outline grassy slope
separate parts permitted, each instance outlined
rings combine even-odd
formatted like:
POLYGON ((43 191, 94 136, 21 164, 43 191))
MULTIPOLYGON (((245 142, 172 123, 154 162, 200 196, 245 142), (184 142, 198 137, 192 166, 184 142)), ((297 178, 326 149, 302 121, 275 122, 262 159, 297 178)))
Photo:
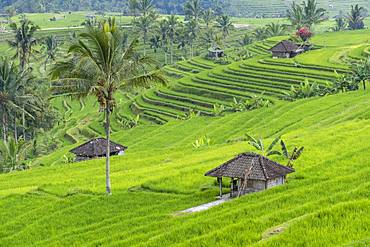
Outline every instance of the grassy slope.
MULTIPOLYGON (((2 246, 37 245, 82 245, 165 246, 177 244, 181 246, 216 246, 229 245, 240 246, 248 244, 259 246, 296 246, 305 243, 315 246, 331 246, 344 245, 361 241, 366 245, 369 234, 367 227, 370 223, 370 193, 370 155, 367 151, 370 147, 370 116, 369 112, 370 92, 358 92, 350 93, 289 103, 280 103, 270 108, 245 113, 231 114, 222 118, 197 118, 186 121, 174 121, 162 126, 143 126, 132 130, 115 133, 113 139, 130 146, 126 157, 114 157, 112 164, 112 178, 114 193, 111 197, 104 196, 104 160, 97 160, 84 163, 46 167, 0 176, 0 242, 2 246), (296 165, 297 172, 289 177, 289 184, 237 199, 207 211, 185 216, 172 216, 174 212, 211 200, 218 193, 214 179, 203 177, 204 172, 241 152, 251 150, 245 143, 227 143, 228 139, 242 136, 246 132, 269 138, 280 135, 291 145, 304 145, 307 150, 296 165), (212 146, 196 150, 190 146, 193 141, 206 133, 214 141, 212 146), (282 231, 279 235, 263 239, 277 227, 282 231), (140 186, 146 190, 127 191, 134 186, 140 186)), ((68 147, 43 159, 46 164, 67 150, 68 147)))

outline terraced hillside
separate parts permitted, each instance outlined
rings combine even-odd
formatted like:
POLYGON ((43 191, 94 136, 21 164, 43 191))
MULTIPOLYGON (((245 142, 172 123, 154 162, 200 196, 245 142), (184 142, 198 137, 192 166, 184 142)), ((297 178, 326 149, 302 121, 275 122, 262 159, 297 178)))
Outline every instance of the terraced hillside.
MULTIPOLYGON (((293 0, 266 0, 262 1, 248 0, 230 0, 230 10, 233 14, 237 16, 260 17, 276 17, 285 16, 287 9, 293 0)), ((370 6, 370 1, 368 0, 351 1, 341 0, 337 0, 333 1, 329 0, 318 0, 319 5, 329 11, 330 15, 333 16, 337 14, 341 11, 345 12, 349 11, 351 5, 358 4, 365 6, 370 6)))
MULTIPOLYGON (((0 175, 0 246, 69 246, 76 245, 162 246, 298 246, 302 245, 323 246, 365 246, 369 245, 370 203, 370 163, 369 144, 370 132, 370 92, 356 92, 293 102, 280 102, 274 106, 250 112, 231 114, 221 118, 197 117, 187 121, 174 121, 165 125, 141 126, 132 130, 119 131, 112 136, 114 140, 130 146, 126 156, 114 158, 112 162, 112 177, 113 195, 109 197, 104 196, 104 159, 74 164, 53 163, 72 147, 69 146, 41 159, 45 166, 22 172, 0 175), (306 149, 301 159, 295 163, 296 172, 288 177, 288 184, 266 191, 245 196, 204 212, 178 216, 177 211, 214 200, 218 189, 214 179, 203 176, 205 172, 240 153, 253 150, 244 142, 229 142, 233 139, 239 138, 247 132, 269 139, 281 135, 291 148, 295 145, 303 145, 306 149), (205 134, 211 138, 213 145, 197 149, 192 148, 193 141, 205 134)), ((225 180, 225 193, 229 184, 225 180)))
POLYGON ((292 85, 298 85, 306 79, 324 85, 331 83, 336 77, 338 73, 348 73, 348 62, 366 57, 370 44, 363 33, 367 31, 349 32, 342 34, 344 38, 350 35, 354 37, 359 33, 363 35, 361 40, 354 39, 351 44, 331 43, 338 34, 326 34, 319 36, 315 40, 319 49, 308 52, 293 59, 272 59, 268 49, 282 39, 281 37, 255 43, 246 47, 253 58, 227 65, 220 65, 199 57, 188 61, 180 62, 173 66, 165 67, 164 70, 172 79, 171 87, 151 90, 137 97, 131 106, 131 110, 136 114, 141 114, 145 119, 157 123, 164 123, 174 119, 185 119, 190 111, 194 111, 206 116, 212 116, 214 106, 219 105, 229 106, 233 99, 247 99, 254 95, 263 95, 275 102, 280 100, 286 91, 290 90, 292 85))

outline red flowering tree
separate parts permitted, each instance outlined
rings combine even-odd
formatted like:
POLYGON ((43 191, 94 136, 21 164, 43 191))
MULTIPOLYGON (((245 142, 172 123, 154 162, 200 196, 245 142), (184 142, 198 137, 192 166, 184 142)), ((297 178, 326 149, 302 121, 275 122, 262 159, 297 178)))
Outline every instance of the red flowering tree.
POLYGON ((305 42, 309 40, 313 35, 313 34, 308 27, 303 27, 299 29, 296 33, 297 36, 301 38, 303 42, 305 42))

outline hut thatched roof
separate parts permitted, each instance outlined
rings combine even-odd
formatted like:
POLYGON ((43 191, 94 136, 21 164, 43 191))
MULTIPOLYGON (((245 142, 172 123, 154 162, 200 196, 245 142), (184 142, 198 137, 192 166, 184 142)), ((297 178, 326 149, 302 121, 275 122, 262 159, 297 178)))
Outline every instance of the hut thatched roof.
POLYGON ((298 50, 299 48, 299 46, 293 42, 292 42, 288 40, 283 40, 271 48, 270 51, 275 52, 293 52, 298 50))
POLYGON ((253 153, 244 153, 239 155, 231 160, 226 162, 220 166, 206 173, 205 176, 220 177, 241 178, 245 178, 245 174, 249 173, 248 179, 258 180, 262 180, 264 181, 284 176, 290 173, 294 172, 294 169, 284 166, 273 161, 261 155, 253 153))
POLYGON ((224 50, 217 46, 213 47, 210 47, 208 50, 209 52, 218 53, 224 52, 224 50))
MULTIPOLYGON (((106 155, 107 140, 104 138, 97 138, 89 141, 69 151, 73 153, 78 156, 89 157, 101 157, 106 155)), ((110 153, 113 154, 118 153, 127 149, 127 147, 121 145, 114 142, 110 141, 110 153)))

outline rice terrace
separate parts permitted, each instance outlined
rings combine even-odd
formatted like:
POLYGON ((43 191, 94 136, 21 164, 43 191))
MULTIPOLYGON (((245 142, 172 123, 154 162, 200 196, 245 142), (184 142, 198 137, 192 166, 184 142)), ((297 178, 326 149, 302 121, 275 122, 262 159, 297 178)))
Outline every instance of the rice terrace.
POLYGON ((91 0, 47 1, 5 0, 0 2, 0 246, 271 246, 370 246, 370 0, 355 0, 260 0, 91 0))

